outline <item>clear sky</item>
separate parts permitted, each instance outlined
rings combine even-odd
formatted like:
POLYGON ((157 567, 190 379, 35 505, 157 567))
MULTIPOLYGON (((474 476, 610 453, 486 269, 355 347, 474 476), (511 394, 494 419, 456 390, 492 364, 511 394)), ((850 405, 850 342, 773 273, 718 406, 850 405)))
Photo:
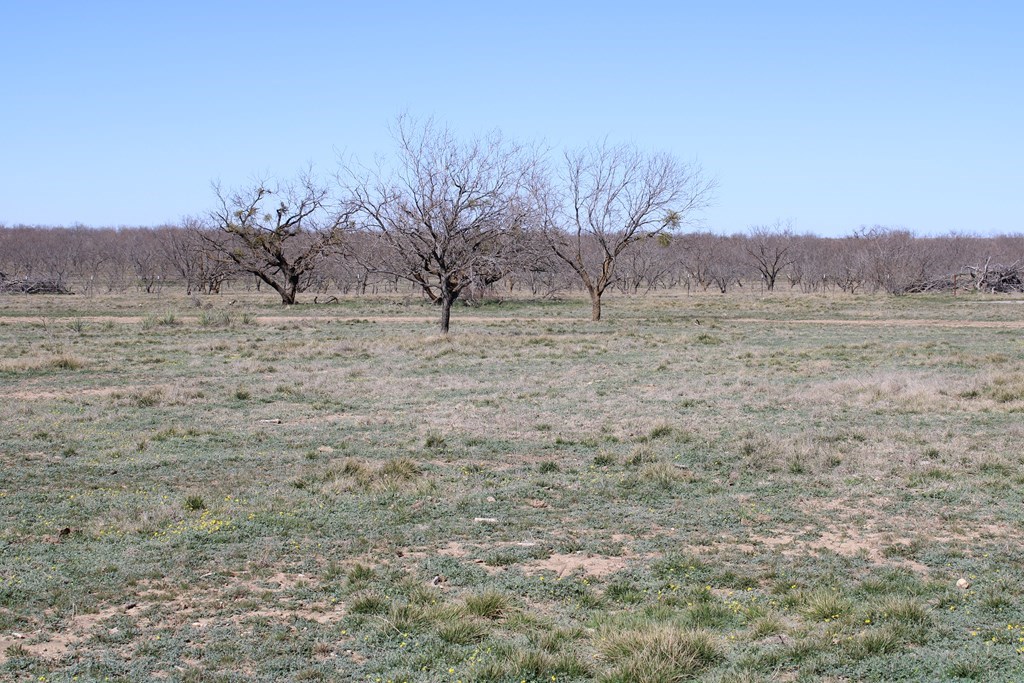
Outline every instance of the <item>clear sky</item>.
POLYGON ((432 117, 467 135, 499 127, 508 137, 540 139, 556 150, 607 138, 697 161, 720 180, 715 205, 703 214, 707 227, 724 233, 788 219, 799 232, 844 235, 862 225, 890 225, 922 232, 1024 232, 1024 10, 1018 2, 557 2, 242 2, 225 0, 141 2, 3 0, 0 4, 0 224, 158 225, 211 207, 211 179, 238 186, 260 174, 287 178, 309 163, 329 175, 341 154, 367 160, 392 148, 387 126, 401 112, 432 117))

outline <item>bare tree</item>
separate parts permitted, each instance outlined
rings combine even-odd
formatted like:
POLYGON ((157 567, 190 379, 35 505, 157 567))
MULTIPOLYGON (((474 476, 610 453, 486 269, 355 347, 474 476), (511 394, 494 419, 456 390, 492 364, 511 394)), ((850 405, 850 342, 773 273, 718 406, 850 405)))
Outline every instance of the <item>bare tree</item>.
POLYGON ((646 154, 630 146, 601 144, 565 154, 563 171, 557 185, 542 195, 545 234, 554 253, 572 268, 582 281, 591 298, 593 321, 601 320, 601 296, 614 281, 616 264, 622 254, 640 240, 674 230, 690 222, 694 213, 708 205, 716 183, 705 176, 698 165, 681 163, 668 154, 646 154))
POLYGON ((746 255, 743 248, 743 235, 726 236, 722 235, 712 235, 715 245, 713 249, 714 258, 710 261, 709 274, 711 281, 718 289, 720 293, 725 294, 731 286, 736 285, 742 287, 744 278, 749 271, 749 265, 745 259, 746 255))
POLYGON ((218 206, 208 215, 216 230, 211 232, 199 231, 214 254, 234 263, 238 270, 248 273, 277 291, 284 305, 295 304, 297 295, 312 284, 315 268, 339 246, 343 235, 350 223, 350 215, 334 204, 326 186, 318 183, 307 170, 294 182, 272 189, 264 182, 256 182, 253 187, 227 192, 214 183, 218 206))
POLYGON ((386 175, 381 170, 363 174, 348 172, 345 181, 364 228, 379 236, 373 258, 377 270, 414 283, 441 309, 440 330, 445 335, 449 330, 452 304, 471 286, 487 286, 511 272, 528 241, 521 239, 531 213, 528 188, 535 162, 523 147, 506 142, 497 132, 465 142, 456 139, 450 131, 429 121, 421 124, 402 116, 393 130, 398 149, 394 173, 386 175))
POLYGON ((854 239, 862 245, 861 255, 864 260, 866 271, 876 288, 880 288, 892 294, 905 294, 919 289, 921 285, 927 281, 933 254, 925 247, 924 243, 908 230, 875 226, 869 229, 863 227, 855 233, 854 239))
POLYGON ((210 249, 210 242, 217 242, 217 236, 209 234, 213 231, 201 218, 185 217, 179 227, 167 231, 161 244, 165 259, 184 282, 187 294, 192 295, 194 291, 211 294, 218 294, 223 284, 238 271, 233 260, 218 257, 218 251, 210 249))
POLYGON ((785 228, 779 220, 769 226, 758 226, 751 228, 744 249, 761 277, 768 291, 773 291, 778 277, 783 270, 792 265, 794 258, 794 237, 788 224, 785 228))

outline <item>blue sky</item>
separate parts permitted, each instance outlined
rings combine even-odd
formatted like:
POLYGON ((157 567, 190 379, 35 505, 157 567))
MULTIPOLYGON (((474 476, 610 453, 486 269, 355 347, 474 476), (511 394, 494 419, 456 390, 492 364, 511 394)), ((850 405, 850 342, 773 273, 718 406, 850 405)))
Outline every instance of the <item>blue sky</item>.
POLYGON ((725 233, 786 219, 799 231, 833 236, 878 223, 932 234, 952 230, 983 233, 1024 232, 1024 8, 1011 2, 560 3, 556 2, 475 3, 217 2, 46 2, 7 0, 0 9, 0 224, 157 225, 202 212, 212 206, 211 180, 238 186, 261 174, 287 178, 309 162, 326 175, 334 171, 339 154, 365 160, 392 148, 387 126, 401 112, 434 117, 466 136, 499 127, 508 137, 540 139, 556 150, 607 138, 697 161, 720 181, 715 205, 702 214, 707 227, 725 233))

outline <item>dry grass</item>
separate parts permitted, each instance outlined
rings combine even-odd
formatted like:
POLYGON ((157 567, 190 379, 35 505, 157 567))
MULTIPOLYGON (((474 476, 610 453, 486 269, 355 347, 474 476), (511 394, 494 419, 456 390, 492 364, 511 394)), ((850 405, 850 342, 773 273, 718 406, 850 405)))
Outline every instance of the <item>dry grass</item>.
POLYGON ((679 296, 608 300, 606 323, 587 324, 585 302, 508 302, 501 307, 458 310, 453 336, 434 335, 431 308, 380 297, 284 311, 254 294, 240 293, 236 307, 196 312, 189 301, 170 298, 12 301, 0 317, 5 393, 19 399, 2 404, 0 565, 0 677, 66 679, 86 657, 96 676, 124 679, 239 677, 257 680, 797 680, 941 680, 953 669, 984 679, 989 670, 1024 676, 1015 643, 1024 591, 1016 540, 1024 526, 1021 405, 1024 376, 1014 313, 938 298, 679 296), (993 662, 984 672, 948 660, 952 650, 993 662), (44 650, 64 632, 75 636, 64 647, 44 650), (84 630, 83 609, 96 616, 84 630))

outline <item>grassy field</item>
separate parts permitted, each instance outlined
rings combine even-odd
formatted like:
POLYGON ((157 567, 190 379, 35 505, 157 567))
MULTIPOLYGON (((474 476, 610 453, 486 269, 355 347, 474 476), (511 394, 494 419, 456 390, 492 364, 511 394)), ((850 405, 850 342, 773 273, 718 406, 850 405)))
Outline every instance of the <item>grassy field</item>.
POLYGON ((0 681, 77 681, 591 681, 1022 680, 1024 670, 1024 305, 973 298, 773 295, 610 297, 602 323, 589 323, 587 301, 517 302, 456 309, 450 338, 435 335, 435 310, 414 300, 364 299, 283 309, 270 298, 211 297, 197 307, 182 296, 0 298, 0 681))

